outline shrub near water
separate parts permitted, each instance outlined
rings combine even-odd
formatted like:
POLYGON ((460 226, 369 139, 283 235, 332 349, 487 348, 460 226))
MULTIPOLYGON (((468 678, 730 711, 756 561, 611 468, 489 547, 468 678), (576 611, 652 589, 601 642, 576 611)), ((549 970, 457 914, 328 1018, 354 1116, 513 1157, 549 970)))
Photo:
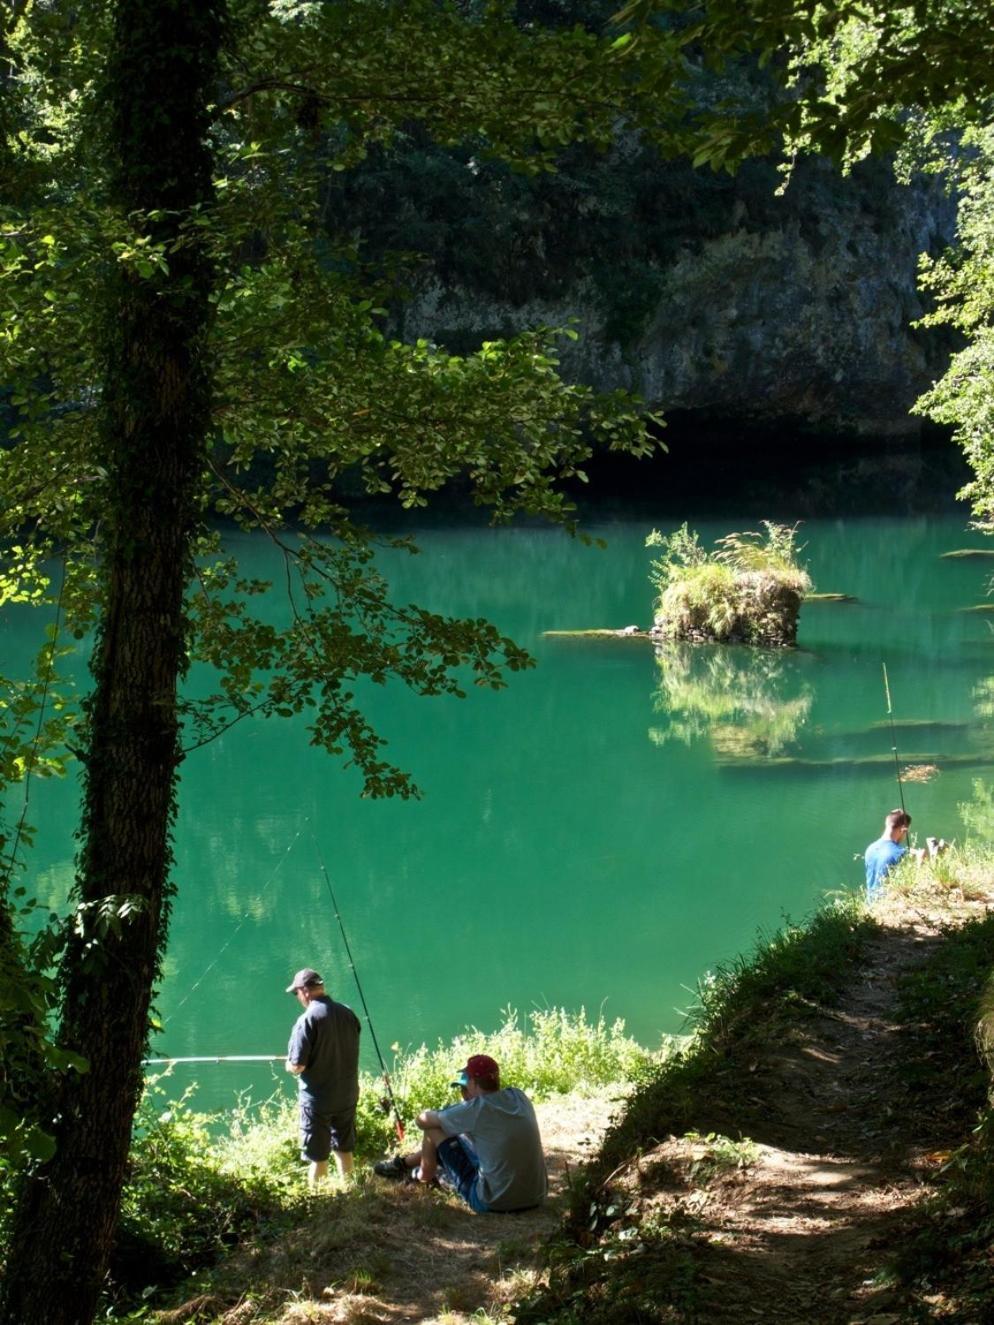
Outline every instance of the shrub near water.
POLYGON ((268 1226, 282 1224, 304 1199, 298 1176, 300 1167, 290 1133, 266 1155, 260 1149, 253 1158, 236 1144, 239 1137, 257 1128, 246 1107, 239 1107, 225 1120, 231 1131, 219 1137, 215 1130, 218 1118, 195 1111, 191 1105, 192 1087, 177 1100, 169 1101, 159 1077, 150 1081, 135 1120, 127 1181, 110 1272, 110 1298, 119 1305, 173 1285, 197 1269, 212 1264, 226 1250, 242 1238, 268 1226))
MULTIPOLYGON (((308 1197, 297 1145, 297 1109, 293 1093, 254 1106, 243 1105, 221 1116, 196 1112, 193 1089, 176 1100, 168 1099, 160 1077, 150 1081, 136 1119, 108 1305, 110 1313, 143 1299, 147 1302, 194 1271, 215 1262, 232 1244, 265 1235, 305 1219, 308 1197)), ((515 1011, 506 1010, 503 1023, 491 1033, 469 1028, 452 1042, 396 1053, 392 1078, 395 1099, 408 1125, 422 1109, 454 1102, 453 1075, 472 1053, 488 1053, 499 1061, 505 1083, 523 1087, 536 1101, 562 1091, 592 1090, 620 1081, 646 1081, 661 1060, 626 1035, 623 1023, 555 1009, 531 1013, 524 1025, 515 1011)), ((364 1074, 357 1118, 359 1159, 372 1160, 397 1146, 392 1120, 381 1111, 382 1079, 364 1074)), ((0 1166, 0 1211, 9 1207, 16 1184, 16 1173, 0 1166)), ((0 1252, 5 1231, 0 1212, 0 1252)))
POLYGON ((727 643, 748 643, 779 647, 795 644, 801 598, 811 587, 811 579, 799 562, 795 527, 763 521, 763 532, 732 533, 716 541, 715 551, 707 551, 686 524, 667 537, 653 529, 645 543, 662 551, 651 566, 650 577, 658 593, 653 633, 664 638, 727 643))
MULTIPOLYGON (((423 1045, 410 1053, 398 1052, 391 1079, 395 1097, 406 1124, 412 1122, 423 1109, 442 1107, 456 1098, 451 1085, 455 1071, 474 1053, 487 1053, 500 1064, 503 1083, 520 1087, 536 1101, 558 1093, 583 1091, 621 1081, 640 1082, 652 1075, 660 1059, 625 1034, 624 1021, 589 1020, 583 1009, 575 1013, 556 1008, 530 1013, 525 1027, 514 1009, 505 1009, 503 1025, 489 1034, 470 1027, 450 1043, 439 1042, 433 1050, 423 1045)), ((365 1078, 359 1118, 359 1145, 384 1148, 391 1144, 392 1124, 377 1107, 377 1097, 383 1093, 380 1078, 365 1078)))

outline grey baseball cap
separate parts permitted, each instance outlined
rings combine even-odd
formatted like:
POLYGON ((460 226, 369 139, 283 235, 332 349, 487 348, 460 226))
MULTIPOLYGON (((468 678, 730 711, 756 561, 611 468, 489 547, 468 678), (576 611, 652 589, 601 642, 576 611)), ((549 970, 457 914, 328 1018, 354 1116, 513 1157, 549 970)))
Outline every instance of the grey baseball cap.
POLYGON ((310 968, 303 968, 294 975, 292 982, 287 988, 285 992, 292 993, 300 989, 307 988, 324 984, 322 977, 314 970, 310 968))

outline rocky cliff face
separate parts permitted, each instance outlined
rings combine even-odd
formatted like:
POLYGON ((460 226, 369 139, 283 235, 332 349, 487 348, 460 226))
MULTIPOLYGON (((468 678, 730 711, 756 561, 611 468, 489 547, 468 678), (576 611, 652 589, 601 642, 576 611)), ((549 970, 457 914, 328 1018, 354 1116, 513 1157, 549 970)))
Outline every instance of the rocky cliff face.
POLYGON ((575 324, 581 339, 563 346, 564 372, 601 388, 631 387, 660 410, 687 410, 763 424, 796 419, 816 430, 884 438, 918 433, 908 408, 943 368, 949 347, 936 332, 917 332, 909 325, 925 311, 915 286, 918 255, 942 249, 953 237, 954 206, 932 180, 898 185, 883 164, 863 164, 847 179, 823 162, 802 161, 783 196, 777 196, 778 174, 770 162, 751 162, 732 178, 661 161, 648 149, 629 142, 604 159, 574 150, 556 175, 532 180, 463 156, 407 146, 334 186, 330 209, 362 232, 368 255, 397 249, 421 254, 409 301, 396 307, 396 329, 406 337, 426 336, 459 352, 526 326, 575 324))

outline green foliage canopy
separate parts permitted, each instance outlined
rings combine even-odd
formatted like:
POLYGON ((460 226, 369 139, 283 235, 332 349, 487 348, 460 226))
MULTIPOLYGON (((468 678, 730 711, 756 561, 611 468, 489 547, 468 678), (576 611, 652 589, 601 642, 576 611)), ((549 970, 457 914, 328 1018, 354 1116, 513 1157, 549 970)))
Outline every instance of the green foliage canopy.
POLYGON ((183 218, 178 239, 162 240, 155 215, 120 214, 109 199, 101 142, 101 52, 107 37, 107 5, 27 9, 9 34, 22 127, 7 140, 11 203, 0 211, 0 341, 13 444, 0 455, 0 479, 7 497, 2 529, 8 540, 30 531, 8 573, 7 598, 45 588, 45 559, 72 548, 60 601, 73 631, 87 630, 100 603, 97 565, 106 474, 98 461, 101 329, 108 272, 116 267, 166 290, 173 255, 185 244, 205 244, 217 277, 209 350, 213 373, 212 446, 201 477, 202 561, 189 604, 189 657, 217 665, 225 714, 200 706, 198 738, 249 711, 286 714, 313 707, 312 739, 337 754, 346 747, 362 771, 367 794, 412 793, 411 780, 380 757, 380 741, 354 707, 350 686, 357 676, 398 676, 421 693, 460 692, 453 669, 468 666, 480 685, 502 685, 502 671, 528 665, 526 655, 483 623, 445 620, 421 609, 393 605, 373 562, 374 540, 340 499, 342 477, 414 508, 459 474, 498 520, 522 511, 572 523, 572 509, 560 485, 578 476, 596 444, 647 453, 640 408, 619 393, 600 397, 557 376, 556 331, 542 328, 463 357, 387 339, 380 304, 348 235, 329 243, 321 225, 322 182, 414 119, 441 143, 468 139, 530 171, 547 168, 563 141, 608 142, 626 100, 658 130, 667 112, 659 62, 634 74, 604 39, 586 30, 522 30, 496 5, 469 19, 459 8, 423 3, 342 6, 242 3, 232 5, 224 84, 214 109, 215 205, 183 218), (280 634, 263 627, 244 604, 265 586, 244 584, 218 552, 208 521, 218 513, 278 540, 296 602, 293 625, 280 634), (302 535, 280 537, 291 523, 302 535))
MULTIPOLYGON (((139 87, 161 53, 114 41, 118 6, 109 0, 7 5, 0 30, 0 362, 6 442, 0 452, 1 604, 31 603, 56 616, 55 634, 30 685, 15 677, 0 690, 1 797, 88 747, 88 721, 73 703, 58 666, 69 639, 85 639, 104 614, 108 590, 103 564, 113 522, 126 519, 105 454, 107 352, 117 291, 127 286, 182 314, 189 271, 209 272, 211 316, 202 353, 211 388, 209 427, 194 501, 200 518, 185 609, 186 663, 205 662, 217 671, 212 695, 180 697, 187 753, 246 715, 309 715, 310 740, 357 765, 365 795, 418 794, 410 773, 393 766, 355 700, 357 681, 398 679, 422 695, 462 694, 467 681, 496 688, 531 659, 486 621, 448 618, 416 605, 394 603, 375 559, 379 542, 342 495, 355 489, 417 508, 457 476, 498 521, 523 511, 574 526, 563 482, 585 478, 583 467, 595 446, 648 453, 642 407, 620 393, 599 396, 559 377, 556 330, 544 327, 465 356, 449 355, 427 340, 408 345, 387 336, 382 306, 390 285, 370 276, 352 233, 329 234, 322 203, 328 180, 410 125, 440 144, 465 143, 526 173, 550 169, 563 144, 577 140, 601 149, 625 121, 668 143, 680 100, 678 53, 660 44, 629 57, 614 31, 515 22, 509 6, 382 0, 360 5, 329 5, 309 0, 230 0, 207 144, 214 170, 209 197, 191 208, 181 197, 182 161, 175 162, 176 202, 160 186, 171 133, 153 96, 144 106, 162 141, 159 161, 141 157, 149 125, 127 120, 112 92, 124 79, 139 87), (252 608, 274 586, 242 578, 217 533, 218 517, 272 537, 284 560, 291 624, 275 629, 252 608)), ((14 884, 30 829, 24 816, 0 840, 0 1019, 8 1073, 0 1081, 0 1124, 31 1113, 24 1084, 46 1067, 84 1067, 55 1053, 48 1036, 60 937, 75 932, 87 945, 126 928, 138 904, 125 893, 87 904, 37 946, 20 939, 14 884)), ((140 416, 141 363, 133 361, 135 418, 140 416)))

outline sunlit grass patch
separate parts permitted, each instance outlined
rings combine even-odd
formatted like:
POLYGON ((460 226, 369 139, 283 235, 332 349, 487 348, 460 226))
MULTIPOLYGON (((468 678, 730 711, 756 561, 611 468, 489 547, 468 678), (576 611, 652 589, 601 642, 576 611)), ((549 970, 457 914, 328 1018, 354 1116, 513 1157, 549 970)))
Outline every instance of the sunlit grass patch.
MULTIPOLYGON (((471 1027, 450 1043, 439 1042, 433 1050, 423 1045, 412 1052, 398 1051, 391 1076, 396 1097, 407 1120, 412 1120, 423 1108, 436 1108, 454 1098, 451 1083, 454 1073, 473 1053, 487 1053, 500 1064, 502 1083, 519 1086, 536 1101, 561 1093, 583 1093, 617 1081, 638 1082, 653 1075, 668 1048, 650 1052, 626 1034, 623 1020, 607 1021, 601 1013, 594 1021, 581 1009, 577 1012, 554 1008, 531 1012, 524 1023, 514 1009, 505 1009, 503 1023, 491 1033, 471 1027)), ((376 1094, 376 1081, 370 1078, 367 1094, 376 1094)), ((389 1126, 379 1127, 384 1140, 389 1142, 389 1126)))
POLYGON ((803 596, 811 587, 811 579, 798 561, 797 528, 763 520, 763 532, 733 533, 719 539, 711 552, 700 545, 698 535, 685 525, 666 537, 653 529, 646 544, 661 550, 651 566, 650 578, 658 593, 653 630, 669 638, 782 646, 796 643, 797 618, 803 596))
POLYGON ((736 1139, 712 1132, 705 1135, 693 1131, 687 1133, 684 1139, 692 1146, 693 1156, 688 1171, 688 1179, 693 1184, 706 1184, 720 1174, 748 1169, 758 1162, 760 1151, 756 1143, 747 1137, 736 1139))
POLYGON ((882 894, 874 906, 885 917, 889 908, 911 905, 942 907, 959 901, 982 902, 994 898, 994 848, 986 845, 950 846, 940 855, 919 861, 910 854, 888 872, 882 894))
MULTIPOLYGON (((172 1100, 161 1077, 150 1081, 136 1121, 108 1309, 121 1313, 143 1300, 147 1308, 185 1282, 189 1301, 221 1302, 237 1321, 276 1320, 295 1293, 324 1304, 347 1299, 364 1311, 393 1266, 416 1281, 419 1233, 430 1237, 445 1221, 457 1198, 374 1181, 363 1164, 398 1146, 392 1123, 379 1106, 383 1082, 367 1075, 361 1081, 356 1177, 343 1187, 333 1177, 324 1192, 310 1196, 298 1150, 296 1100, 289 1096, 211 1116, 196 1110, 195 1088, 172 1100), (188 1279, 227 1258, 234 1277, 218 1269, 201 1282, 188 1279), (395 1242, 392 1231, 400 1222, 406 1242, 395 1242)), ((489 1052, 501 1065, 504 1082, 524 1088, 538 1103, 565 1090, 572 1102, 587 1094, 619 1093, 653 1076, 664 1054, 647 1050, 626 1034, 623 1022, 552 1007, 523 1018, 509 1009, 491 1032, 470 1028, 450 1043, 396 1052, 392 1076, 396 1099, 409 1128, 420 1109, 453 1102, 452 1075, 472 1053, 489 1052)), ((11 1202, 17 1174, 0 1170, 0 1191, 5 1209, 11 1202)))

